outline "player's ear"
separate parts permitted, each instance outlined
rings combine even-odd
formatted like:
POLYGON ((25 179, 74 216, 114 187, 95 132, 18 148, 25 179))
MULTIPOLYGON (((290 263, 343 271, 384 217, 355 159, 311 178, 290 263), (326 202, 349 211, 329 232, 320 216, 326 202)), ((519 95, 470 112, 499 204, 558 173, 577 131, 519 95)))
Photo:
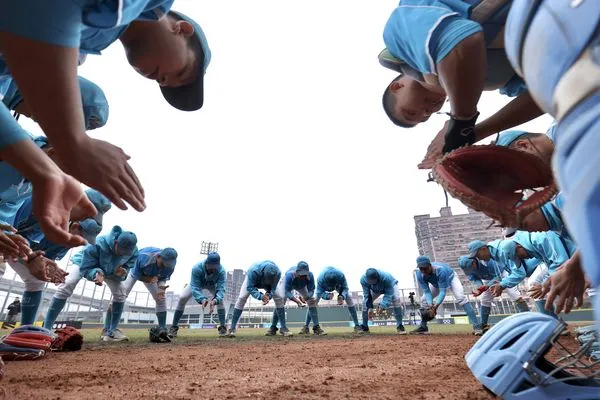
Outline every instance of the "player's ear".
POLYGON ((181 35, 187 38, 192 36, 194 33, 194 29, 193 25, 186 21, 180 20, 175 23, 174 29, 174 33, 178 34, 176 35, 181 35))
POLYGON ((529 140, 519 139, 515 141, 514 148, 518 150, 525 151, 531 150, 531 143, 529 140))

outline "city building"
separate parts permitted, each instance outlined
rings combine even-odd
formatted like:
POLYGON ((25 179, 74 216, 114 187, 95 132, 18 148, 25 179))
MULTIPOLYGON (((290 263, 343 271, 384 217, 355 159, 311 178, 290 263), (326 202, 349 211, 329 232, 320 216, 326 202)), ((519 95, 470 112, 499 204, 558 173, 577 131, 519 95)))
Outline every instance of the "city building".
POLYGON ((246 276, 246 271, 239 269, 235 269, 232 271, 228 271, 226 278, 226 286, 225 303, 227 304, 235 302, 239 294, 244 280, 246 276))

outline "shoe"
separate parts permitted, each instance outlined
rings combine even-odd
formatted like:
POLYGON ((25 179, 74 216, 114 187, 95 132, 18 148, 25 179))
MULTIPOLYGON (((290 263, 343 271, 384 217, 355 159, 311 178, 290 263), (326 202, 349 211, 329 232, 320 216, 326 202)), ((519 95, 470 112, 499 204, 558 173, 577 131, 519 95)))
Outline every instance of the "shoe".
POLYGON ((310 330, 308 326, 303 326, 301 330, 299 331, 299 335, 306 335, 310 334, 310 330))
POLYGON ((172 340, 172 338, 176 338, 178 334, 179 327, 177 326, 170 326, 168 330, 168 335, 172 340))
POLYGON ((291 332, 287 329, 285 330, 280 330, 280 334, 285 337, 289 337, 293 336, 293 333, 291 332))
POLYGON ((354 333, 361 333, 362 329, 363 328, 359 325, 355 325, 353 329, 354 333))
POLYGON ((408 333, 411 334, 428 334, 428 327, 420 326, 410 332, 408 333))
POLYGON ((484 333, 483 329, 479 328, 474 328, 472 333, 474 334, 472 335, 478 336, 482 336, 484 333))
POLYGON ((219 326, 218 329, 218 333, 219 337, 225 337, 227 333, 227 330, 225 326, 219 326))
POLYGON ((401 326, 398 326, 396 330, 397 330, 397 334, 400 335, 406 335, 407 333, 403 325, 399 325, 401 326))
POLYGON ((363 325, 359 325, 358 327, 357 325, 358 330, 356 332, 360 334, 366 334, 370 333, 369 328, 368 326, 363 325))
POLYGON ((226 336, 232 338, 236 336, 236 330, 234 329, 229 329, 228 334, 227 332, 226 336))
POLYGON ((100 340, 103 341, 106 339, 104 338, 108 336, 108 332, 107 330, 103 328, 100 336, 100 340))
POLYGON ((110 341, 114 342, 127 341, 130 339, 125 335, 118 329, 113 329, 115 330, 110 331, 106 337, 102 340, 106 341, 110 341))
POLYGON ((482 329, 483 333, 487 332, 490 328, 491 330, 491 325, 487 324, 485 324, 481 326, 481 331, 482 329))
POLYGON ((317 325, 313 327, 313 334, 315 335, 319 335, 323 336, 328 334, 319 326, 321 325, 317 325))
POLYGON ((265 336, 275 336, 277 334, 278 328, 274 327, 270 327, 268 331, 265 334, 265 336))

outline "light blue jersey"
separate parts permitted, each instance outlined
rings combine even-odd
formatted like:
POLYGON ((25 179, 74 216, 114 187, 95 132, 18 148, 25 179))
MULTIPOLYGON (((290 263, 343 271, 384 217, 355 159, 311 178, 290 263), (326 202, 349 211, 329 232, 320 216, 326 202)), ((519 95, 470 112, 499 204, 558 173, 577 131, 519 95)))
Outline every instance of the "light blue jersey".
POLYGON ((225 269, 219 263, 215 273, 209 274, 205 266, 205 261, 201 261, 192 268, 191 280, 190 284, 193 297, 200 304, 209 299, 207 299, 203 292, 204 288, 214 293, 214 299, 216 304, 222 303, 225 295, 226 277, 225 269))
POLYGON ((138 279, 146 277, 157 277, 159 282, 165 281, 169 280, 176 266, 170 267, 165 266, 159 267, 157 263, 157 257, 162 250, 161 248, 151 247, 146 247, 139 250, 133 267, 130 272, 134 278, 138 279))
POLYGON ((398 281, 390 274, 381 270, 377 270, 379 278, 376 284, 368 283, 366 274, 361 277, 360 281, 363 291, 363 301, 366 303, 371 296, 371 291, 375 296, 379 295, 383 295, 383 298, 380 304, 382 308, 389 308, 393 303, 394 287, 398 281))
POLYGON ((294 297, 293 290, 300 290, 306 288, 308 293, 308 297, 313 297, 315 289, 315 281, 313 273, 309 271, 305 279, 300 277, 296 277, 296 273, 297 267, 295 266, 287 270, 283 278, 284 280, 285 295, 287 299, 291 299, 294 297))
POLYGON ((247 272, 247 290, 256 300, 262 300, 262 295, 259 289, 265 290, 267 295, 272 298, 281 277, 281 272, 275 263, 269 260, 252 265, 247 272))
POLYGON ((127 275, 120 277, 116 277, 115 273, 119 265, 128 271, 135 265, 138 252, 136 247, 132 255, 121 256, 115 252, 115 242, 123 231, 119 226, 115 226, 108 235, 99 237, 95 245, 89 244, 72 258, 73 263, 80 267, 80 271, 82 276, 91 281, 95 278, 96 274, 100 272, 106 277, 114 277, 124 281, 127 275))
POLYGON ((349 287, 343 272, 331 266, 324 269, 319 275, 317 279, 316 298, 319 299, 328 299, 329 292, 337 291, 345 300, 349 294, 349 287))
POLYGON ((426 300, 428 304, 433 304, 433 299, 431 290, 429 286, 430 285, 439 290, 437 302, 438 304, 442 303, 445 297, 447 289, 451 286, 452 279, 454 278, 454 271, 450 266, 444 263, 433 261, 431 265, 433 269, 433 274, 423 275, 421 271, 417 270, 416 275, 417 281, 423 292, 426 300))

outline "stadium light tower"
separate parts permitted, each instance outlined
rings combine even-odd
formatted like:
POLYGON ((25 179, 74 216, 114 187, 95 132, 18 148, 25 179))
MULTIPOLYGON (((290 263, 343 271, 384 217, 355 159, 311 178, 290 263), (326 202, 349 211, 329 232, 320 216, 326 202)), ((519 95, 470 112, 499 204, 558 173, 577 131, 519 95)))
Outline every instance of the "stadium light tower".
POLYGON ((201 249, 200 254, 208 255, 211 252, 218 252, 218 242, 215 243, 211 242, 207 242, 203 241, 201 245, 201 249))

